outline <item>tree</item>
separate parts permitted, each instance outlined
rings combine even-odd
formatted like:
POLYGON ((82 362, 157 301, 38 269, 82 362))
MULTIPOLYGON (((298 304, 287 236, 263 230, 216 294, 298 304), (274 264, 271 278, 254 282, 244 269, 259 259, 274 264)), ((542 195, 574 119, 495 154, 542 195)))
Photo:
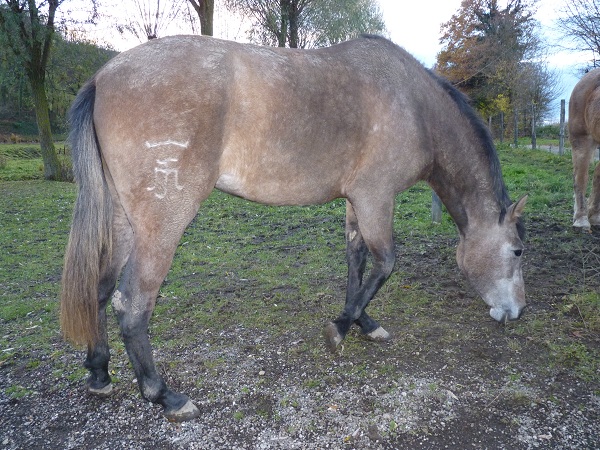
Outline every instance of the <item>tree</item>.
POLYGON ((497 114, 520 113, 531 121, 533 108, 538 119, 545 113, 557 90, 557 75, 546 68, 544 46, 537 33, 537 23, 534 19, 536 0, 507 0, 505 8, 500 6, 498 0, 463 0, 457 13, 441 27, 442 35, 440 41, 444 46, 437 58, 436 70, 446 77, 454 84, 473 99, 477 108, 484 117, 491 118, 497 114))
POLYGON ((27 85, 28 81, 23 66, 10 49, 5 45, 0 45, 0 114, 6 117, 11 117, 15 118, 20 117, 28 111, 33 110, 27 85))
POLYGON ((348 40, 364 33, 379 34, 385 32, 385 24, 381 13, 376 3, 369 0, 329 0, 321 2, 319 8, 311 8, 312 15, 308 21, 308 25, 305 34, 313 47, 324 47, 348 40))
POLYGON ((214 0, 188 0, 189 3, 197 13, 200 23, 200 31, 202 35, 213 36, 213 27, 214 5, 214 0))
POLYGON ((121 34, 130 33, 136 37, 141 43, 159 37, 166 28, 176 19, 180 12, 185 0, 134 0, 128 3, 128 8, 118 7, 119 13, 119 17, 125 17, 125 22, 121 22, 117 24, 117 29, 121 34))
POLYGON ((281 47, 285 47, 287 43, 291 48, 299 48, 299 38, 298 33, 299 23, 304 17, 304 8, 314 0, 227 0, 227 7, 231 10, 239 11, 244 16, 252 21, 252 27, 249 36, 252 41, 261 43, 267 45, 275 45, 281 47))
POLYGON ((118 53, 114 50, 99 46, 75 33, 65 36, 61 33, 56 33, 54 38, 53 49, 48 66, 47 84, 49 100, 52 106, 51 111, 52 123, 62 128, 66 127, 66 113, 81 86, 101 67, 110 59, 118 53))
POLYGON ((63 176, 60 163, 54 147, 50 122, 48 99, 45 88, 47 63, 49 59, 52 41, 55 30, 55 15, 61 1, 57 0, 42 1, 37 4, 34 0, 3 0, 0 4, 0 32, 4 41, 22 65, 29 83, 34 104, 44 166, 44 178, 52 180, 62 179, 63 176), (46 7, 43 12, 39 7, 46 7))
POLYGON ((600 55, 600 0, 570 0, 565 2, 561 10, 561 16, 557 21, 558 26, 563 32, 564 36, 574 44, 573 50, 588 52, 592 52, 591 66, 596 67, 600 66, 600 62, 596 59, 596 55, 600 55))
POLYGON ((538 44, 534 30, 536 23, 533 18, 532 6, 535 4, 535 0, 530 3, 526 0, 509 0, 505 8, 500 7, 497 0, 463 0, 459 11, 441 27, 442 35, 440 42, 445 46, 437 57, 437 70, 474 99, 481 111, 489 108, 495 98, 500 94, 511 96, 512 81, 519 71, 519 64, 530 57, 538 44))
MULTIPOLYGON (((56 32, 53 37, 52 50, 46 71, 46 90, 48 99, 50 120, 52 131, 61 133, 66 130, 66 113, 78 90, 95 72, 113 56, 117 53, 110 49, 98 46, 93 43, 82 38, 81 34, 69 32, 67 37, 61 32, 56 32)), ((34 134, 38 132, 35 124, 35 112, 31 92, 23 66, 10 50, 6 46, 0 45, 0 118, 7 119, 13 125, 17 123, 24 134, 34 134)))
POLYGON ((239 11, 251 21, 253 26, 250 32, 250 40, 264 44, 283 47, 300 48, 327 46, 356 36, 362 33, 382 33, 385 29, 383 19, 376 5, 370 0, 228 0, 227 5, 230 9, 239 11))

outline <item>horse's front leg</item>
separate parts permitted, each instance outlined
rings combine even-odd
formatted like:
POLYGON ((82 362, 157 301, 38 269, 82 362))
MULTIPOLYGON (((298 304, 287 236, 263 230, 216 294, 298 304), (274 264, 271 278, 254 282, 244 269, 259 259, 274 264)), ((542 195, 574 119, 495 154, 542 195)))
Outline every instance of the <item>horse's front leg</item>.
MULTIPOLYGON (((346 220, 346 241, 347 245, 346 256, 348 267, 348 275, 345 306, 344 311, 340 317, 327 325, 324 330, 325 342, 330 351, 334 351, 344 338, 353 322, 360 326, 362 332, 367 338, 377 341, 385 341, 390 339, 390 334, 366 313, 365 309, 370 301, 389 276, 394 265, 393 242, 391 244, 392 252, 387 251, 382 252, 374 248, 374 267, 367 281, 363 284, 363 276, 365 271, 368 252, 368 248, 359 227, 353 207, 347 201, 346 220)), ((386 247, 390 247, 390 238, 386 247)))
POLYGON ((198 417, 200 413, 196 406, 185 395, 171 391, 158 372, 152 356, 152 350, 148 335, 148 326, 160 285, 168 269, 172 256, 165 261, 164 256, 155 254, 152 258, 138 258, 134 254, 127 264, 118 290, 113 294, 112 305, 116 312, 125 346, 136 376, 141 395, 147 400, 161 405, 166 418, 171 421, 180 422, 198 417))

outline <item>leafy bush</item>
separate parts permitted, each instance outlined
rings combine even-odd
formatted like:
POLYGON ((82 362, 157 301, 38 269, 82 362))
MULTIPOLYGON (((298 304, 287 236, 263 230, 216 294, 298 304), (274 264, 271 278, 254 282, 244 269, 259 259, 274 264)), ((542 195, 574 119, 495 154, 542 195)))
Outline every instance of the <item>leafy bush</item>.
POLYGON ((559 139, 560 131, 560 126, 557 124, 551 124, 549 125, 545 125, 537 128, 537 137, 549 139, 559 139))

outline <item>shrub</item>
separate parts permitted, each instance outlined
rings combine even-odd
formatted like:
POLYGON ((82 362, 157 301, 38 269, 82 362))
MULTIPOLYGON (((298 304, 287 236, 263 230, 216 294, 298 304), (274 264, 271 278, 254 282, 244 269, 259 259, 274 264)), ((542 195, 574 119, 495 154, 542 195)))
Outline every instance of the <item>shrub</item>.
POLYGON ((560 130, 560 126, 557 124, 552 124, 548 125, 545 125, 537 128, 537 137, 541 138, 552 139, 559 139, 560 130))
POLYGON ((74 177, 72 163, 70 157, 60 156, 59 155, 61 175, 61 180, 63 181, 74 182, 74 177))

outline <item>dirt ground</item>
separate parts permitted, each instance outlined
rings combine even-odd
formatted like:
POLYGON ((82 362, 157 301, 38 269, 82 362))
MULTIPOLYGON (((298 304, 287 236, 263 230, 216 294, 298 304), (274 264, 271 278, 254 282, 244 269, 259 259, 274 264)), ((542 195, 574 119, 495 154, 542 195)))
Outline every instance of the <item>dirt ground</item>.
MULTIPOLYGON (((315 316, 314 327, 290 328, 285 334, 273 335, 261 327, 212 327, 190 336, 184 348, 165 346, 155 351, 156 362, 172 387, 188 394, 203 412, 198 420, 181 424, 168 423, 157 408, 141 399, 125 354, 116 350, 111 362, 116 389, 109 398, 94 398, 85 393, 83 379, 60 372, 60 367, 70 367, 83 361, 82 352, 64 351, 58 358, 32 350, 22 360, 37 356, 43 363, 33 370, 17 363, 0 368, 0 385, 24 385, 33 392, 18 399, 0 395, 0 449, 324 449, 471 449, 600 449, 600 387, 597 373, 587 381, 576 374, 577 357, 558 365, 550 350, 561 343, 544 341, 545 329, 551 340, 567 296, 578 292, 584 282, 587 288, 600 289, 597 262, 589 259, 600 253, 600 232, 580 235, 565 227, 540 218, 529 218, 525 274, 530 305, 522 321, 502 327, 488 318, 486 306, 476 298, 459 273, 454 260, 455 239, 436 239, 397 243, 398 265, 405 275, 395 283, 419 288, 437 296, 439 300, 424 306, 420 314, 396 308, 397 317, 378 317, 395 338, 388 344, 368 343, 353 330, 338 355, 327 355, 319 330, 328 318, 315 316), (560 251, 564 242, 580 241, 581 252, 560 251)), ((600 346, 600 336, 574 327, 576 338, 586 346, 600 346)), ((343 281, 337 280, 339 298, 343 298, 343 281)), ((266 295, 249 288, 242 295, 266 295)), ((56 349, 66 348, 57 335, 56 349)), ((314 302, 334 300, 322 297, 314 302)))

